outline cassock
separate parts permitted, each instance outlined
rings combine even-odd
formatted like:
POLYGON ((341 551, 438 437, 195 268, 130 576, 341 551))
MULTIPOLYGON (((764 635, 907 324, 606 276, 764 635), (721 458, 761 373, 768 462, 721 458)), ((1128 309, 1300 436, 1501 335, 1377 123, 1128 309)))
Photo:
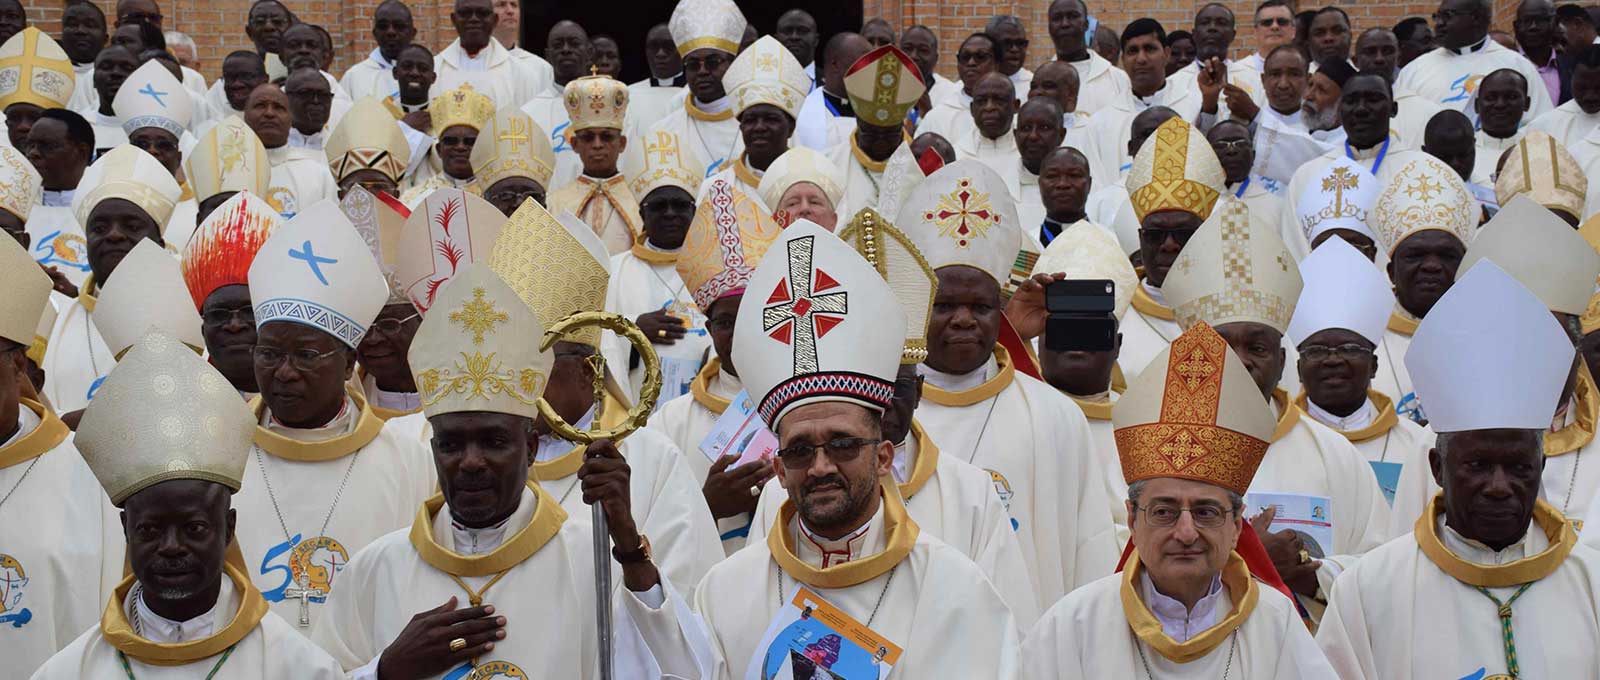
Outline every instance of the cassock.
POLYGON ((1226 678, 1294 680, 1332 680, 1337 677, 1312 638, 1292 602, 1275 589, 1257 585, 1239 554, 1233 553, 1211 592, 1199 601, 1190 614, 1182 603, 1159 593, 1134 556, 1122 573, 1106 576, 1075 591, 1053 606, 1030 632, 1022 650, 1023 667, 1021 677, 1030 680, 1056 680, 1062 678, 1226 678))
POLYGON ((1559 145, 1570 148, 1600 125, 1600 112, 1592 114, 1584 112, 1576 100, 1570 100, 1537 118, 1531 119, 1530 128, 1543 131, 1555 138, 1559 145))
POLYGON ((796 121, 796 128, 793 138, 795 144, 806 146, 821 153, 847 140, 855 130, 856 124, 852 109, 848 111, 848 104, 841 106, 830 100, 820 85, 809 92, 802 105, 796 121))
POLYGON ((285 146, 268 149, 268 157, 272 169, 268 194, 264 198, 287 220, 307 208, 325 199, 337 202, 338 188, 329 169, 326 156, 321 149, 285 146))
POLYGON ((454 89, 463 83, 470 83, 480 92, 491 98, 497 107, 520 106, 532 99, 536 94, 549 88, 553 82, 552 68, 544 60, 532 55, 527 58, 516 58, 493 37, 477 55, 468 55, 461 46, 459 37, 435 55, 435 68, 437 76, 435 91, 454 89))
POLYGON ((1432 678, 1563 678, 1600 677, 1600 657, 1593 653, 1599 640, 1600 598, 1595 586, 1600 580, 1600 553, 1579 543, 1567 520, 1552 506, 1540 501, 1524 538, 1500 551, 1462 536, 1444 524, 1442 497, 1437 497, 1414 523, 1415 533, 1401 536, 1368 553, 1338 580, 1316 639, 1344 680, 1432 678), (1512 636, 1520 675, 1508 675, 1508 638, 1512 636))
MULTIPOLYGON (((1299 221, 1293 201, 1303 195, 1307 184, 1323 177, 1329 163, 1336 158, 1345 157, 1355 161, 1378 178, 1380 194, 1398 172, 1413 161, 1426 155, 1417 148, 1398 140, 1391 134, 1386 140, 1369 149, 1353 149, 1346 143, 1301 166, 1293 175, 1284 194, 1289 199, 1282 202, 1279 225, 1298 225, 1299 221)), ((1291 254, 1303 260, 1311 250, 1302 230, 1293 228, 1279 229, 1291 254)), ((1383 370, 1380 364, 1380 376, 1373 386, 1387 394, 1401 394, 1392 389, 1393 385, 1381 381, 1383 370)))
POLYGON ((405 527, 410 515, 436 487, 433 458, 425 445, 385 426, 353 388, 340 414, 322 428, 292 429, 275 421, 268 407, 258 399, 254 404, 259 421, 242 488, 232 502, 239 518, 236 530, 252 579, 273 610, 304 634, 324 611, 329 597, 342 583, 342 572, 356 552, 389 532, 405 527))
POLYGON ((608 178, 601 179, 583 175, 550 193, 547 200, 550 212, 558 214, 564 210, 572 213, 594 230, 611 255, 627 252, 639 240, 643 230, 643 224, 638 212, 639 199, 634 197, 623 174, 619 173, 608 178))
MULTIPOLYGON (((663 403, 651 418, 650 427, 669 437, 684 456, 686 466, 694 477, 697 484, 703 487, 713 461, 703 453, 699 447, 733 399, 744 389, 738 377, 722 370, 720 358, 712 356, 692 381, 689 393, 663 403)), ((751 514, 741 513, 734 516, 716 519, 717 529, 725 554, 730 556, 745 546, 751 527, 751 514)))
POLYGON ((1080 83, 1077 110, 1091 116, 1102 109, 1118 105, 1132 98, 1131 84, 1127 74, 1091 49, 1087 51, 1087 58, 1079 61, 1067 62, 1077 70, 1080 83))
POLYGON ((739 154, 742 143, 738 123, 733 114, 733 99, 726 96, 714 102, 701 103, 691 96, 685 96, 681 107, 676 108, 654 123, 649 129, 653 133, 658 131, 674 134, 705 166, 704 176, 711 176, 725 163, 739 154))
POLYGON ((576 180, 583 171, 582 162, 569 139, 571 120, 563 102, 564 91, 562 86, 552 83, 546 89, 537 93, 520 108, 549 135, 550 145, 557 159, 548 189, 551 194, 562 189, 576 180))
POLYGON ((948 454, 987 471, 1013 519, 1032 577, 1038 603, 1053 602, 1071 590, 1111 572, 1116 558, 1115 531, 1105 510, 1107 502, 1086 419, 1072 401, 1040 381, 1017 373, 1004 349, 997 346, 995 356, 974 373, 958 376, 942 374, 924 365, 918 368, 926 380, 918 418, 933 441, 948 454))
POLYGON ((669 607, 652 608, 634 596, 624 602, 664 673, 693 680, 730 680, 743 677, 775 677, 762 665, 771 650, 762 647, 768 625, 803 588, 904 651, 895 664, 897 675, 909 678, 1014 678, 1020 633, 1001 597, 976 565, 943 541, 919 530, 892 492, 867 524, 836 542, 811 533, 802 526, 792 502, 785 504, 766 543, 752 544, 711 569, 692 597, 694 608, 703 620, 711 649, 710 658, 695 658, 669 607))
MULTIPOLYGON (((657 344, 653 346, 662 364, 663 382, 657 408, 689 391, 689 385, 697 375, 710 344, 705 318, 675 268, 679 252, 658 251, 644 241, 611 258, 611 282, 607 289, 606 310, 634 320, 647 313, 664 310, 683 321, 686 334, 671 345, 657 344)), ((623 387, 630 399, 636 399, 644 379, 643 363, 634 367, 633 348, 626 340, 613 334, 603 337, 603 351, 608 363, 620 377, 628 366, 623 387)), ((692 459, 699 454, 697 441, 686 448, 682 442, 675 442, 692 459)))
POLYGON ((28 675, 84 631, 95 626, 113 589, 121 579, 124 545, 121 521, 71 441, 71 432, 55 413, 36 401, 24 398, 18 410, 18 430, 0 445, 0 489, 8 489, 6 502, 0 504, 0 514, 12 520, 0 534, 5 555, 0 560, 0 656, 18 676, 28 675))
MULTIPOLYGON (((1038 617, 1040 607, 1033 593, 1016 531, 988 473, 940 451, 915 418, 906 440, 896 446, 892 472, 909 515, 926 534, 939 538, 975 562, 1006 603, 1019 627, 1031 626, 1038 617)), ((767 481, 752 521, 749 542, 758 544, 764 542, 789 495, 776 478, 767 481)))
POLYGON ((380 50, 375 48, 365 59, 351 66, 344 74, 339 83, 342 89, 354 100, 370 97, 381 99, 399 96, 398 84, 393 75, 394 63, 384 58, 380 50))
MULTIPOLYGON (((524 677, 599 678, 596 632, 595 573, 591 531, 586 523, 572 521, 553 497, 530 484, 513 514, 499 525, 478 530, 455 523, 441 494, 421 505, 411 526, 384 536, 355 555, 344 578, 345 594, 336 599, 311 633, 311 638, 339 662, 353 680, 375 680, 382 652, 397 639, 416 613, 432 609, 453 596, 464 606, 491 604, 507 619, 506 638, 497 641, 493 652, 432 678, 524 677)), ((643 643, 624 640, 630 630, 624 610, 618 605, 615 677, 630 678, 660 677, 648 655, 626 654, 620 650, 643 650, 643 643)), ((620 583, 619 571, 611 576, 620 583)))
MULTIPOLYGON (((1476 123, 1477 117, 1472 105, 1478 86, 1484 77, 1498 69, 1509 68, 1518 71, 1527 82, 1530 107, 1525 117, 1532 121, 1555 107, 1536 67, 1524 57, 1486 37, 1475 44, 1458 50, 1441 46, 1416 58, 1401 70, 1394 83, 1396 90, 1409 90, 1442 107, 1461 111, 1476 123)), ((1420 146, 1420 140, 1412 140, 1412 144, 1420 146)))
POLYGON ((71 211, 70 204, 75 191, 44 191, 41 203, 33 205, 25 226, 31 241, 29 253, 39 264, 54 267, 76 286, 83 288, 90 273, 87 252, 87 244, 83 228, 71 211))
POLYGON ((53 408, 63 414, 84 408, 116 361, 101 336, 92 318, 92 312, 97 301, 97 288, 92 275, 85 278, 78 297, 60 311, 51 335, 42 367, 47 373, 44 394, 53 408))

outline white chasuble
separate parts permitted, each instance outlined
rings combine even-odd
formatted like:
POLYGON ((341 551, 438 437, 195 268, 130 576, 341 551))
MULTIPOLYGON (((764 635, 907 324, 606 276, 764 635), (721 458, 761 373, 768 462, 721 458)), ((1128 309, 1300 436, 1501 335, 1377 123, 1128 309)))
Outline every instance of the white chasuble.
MULTIPOLYGON (((593 548, 588 524, 572 522, 551 497, 530 484, 513 514, 502 525, 498 542, 474 547, 462 544, 474 531, 457 527, 441 494, 421 505, 411 527, 387 534, 354 555, 339 593, 311 633, 311 638, 338 661, 354 680, 376 679, 376 662, 417 613, 436 608, 450 598, 457 598, 459 607, 491 605, 507 620, 505 639, 497 641, 493 652, 431 678, 556 678, 582 680, 598 678, 593 548)), ((660 677, 648 658, 619 654, 614 669, 618 678, 660 677)), ((616 630, 620 639, 632 629, 618 616, 616 630)), ((643 649, 643 642, 628 644, 619 639, 618 650, 643 649)), ((621 574, 613 569, 612 578, 620 584, 621 574)))
MULTIPOLYGON (((895 448, 894 473, 909 515, 925 533, 940 539, 976 563, 1004 600, 1019 627, 1024 629, 1037 619, 1040 607, 1033 593, 1017 534, 987 472, 941 452, 915 419, 906 440, 895 448)), ((766 484, 751 524, 749 542, 764 542, 789 495, 776 477, 766 484)))
POLYGON ((268 150, 271 172, 268 193, 264 199, 287 220, 307 208, 325 199, 338 201, 338 190, 323 150, 285 146, 268 150))
MULTIPOLYGON (((666 436, 647 427, 635 431, 617 446, 630 466, 631 509, 639 532, 650 539, 653 556, 664 580, 669 580, 677 591, 691 597, 696 585, 709 569, 726 556, 718 543, 715 526, 697 483, 683 461, 683 456, 666 436)), ((570 449, 551 460, 538 460, 533 465, 532 474, 543 490, 557 500, 575 524, 583 525, 587 536, 591 513, 590 506, 584 502, 578 471, 583 461, 584 447, 562 444, 570 449)), ((613 574, 620 574, 621 566, 613 561, 613 574)), ((601 422, 611 424, 610 408, 601 422)), ((619 577, 614 583, 614 588, 621 589, 619 577)))
POLYGON ((841 186, 843 192, 838 205, 834 206, 836 212, 840 217, 852 216, 862 208, 878 206, 881 184, 887 161, 874 161, 857 146, 853 132, 844 141, 824 151, 825 155, 843 175, 841 186))
MULTIPOLYGON (((671 344, 652 345, 663 365, 663 383, 658 403, 658 410, 671 400, 688 392, 690 383, 698 372, 710 346, 710 337, 706 327, 706 320, 674 267, 679 253, 655 250, 646 244, 636 244, 630 249, 613 256, 610 265, 611 279, 607 289, 605 311, 619 314, 632 321, 647 313, 665 311, 683 322, 686 335, 671 344)), ((622 387, 629 397, 636 400, 644 379, 643 362, 634 365, 632 346, 624 339, 614 334, 605 334, 602 341, 602 351, 615 376, 627 375, 622 387)), ((697 442, 690 449, 675 440, 679 448, 687 452, 698 453, 697 442)))
POLYGON ((778 521, 782 529, 763 543, 754 543, 712 568, 691 599, 709 637, 710 658, 694 657, 669 607, 652 608, 634 596, 625 603, 664 673, 689 680, 734 680, 752 677, 753 662, 768 652, 760 646, 766 630, 785 603, 805 588, 903 650, 890 678, 977 678, 1009 680, 1015 677, 1020 632, 998 593, 975 564, 944 542, 918 531, 896 496, 885 495, 878 511, 866 525, 838 540, 825 539, 804 529, 791 503, 786 503, 778 521))
POLYGON ((947 390, 937 387, 939 376, 929 375, 927 366, 920 367, 927 379, 916 417, 943 452, 987 471, 1014 521, 1039 603, 1052 603, 1075 588, 1112 572, 1119 554, 1100 471, 1086 419, 1073 401, 1044 383, 1015 371, 1003 349, 996 347, 996 357, 969 377, 980 383, 968 389, 947 390))
MULTIPOLYGON (((1400 70, 1393 85, 1395 90, 1409 90, 1442 107, 1463 112, 1477 125, 1478 120, 1474 107, 1477 91, 1482 79, 1494 71, 1505 68, 1517 71, 1526 81, 1530 107, 1524 117, 1532 121, 1555 107, 1542 77, 1533 63, 1516 51, 1509 50, 1487 37, 1478 43, 1458 51, 1441 46, 1416 58, 1400 70)), ((1419 147, 1422 140, 1414 140, 1414 144, 1419 147)))
MULTIPOLYGON (((35 204, 30 213, 25 226, 31 242, 29 253, 39 264, 55 268, 76 286, 84 287, 84 281, 90 276, 91 270, 89 265, 85 232, 68 205, 35 204)), ((59 195, 64 192, 45 192, 59 195)), ((70 202, 70 195, 64 198, 70 202)))
POLYGON ((1118 364, 1128 382, 1135 380, 1142 370, 1182 332, 1175 320, 1175 314, 1171 307, 1166 305, 1159 289, 1144 281, 1141 267, 1139 287, 1135 288, 1131 310, 1118 325, 1124 338, 1118 358, 1118 364))
POLYGON ((275 613, 304 632, 302 612, 313 625, 341 584, 342 572, 356 552, 385 534, 407 526, 414 510, 435 491, 434 461, 427 446, 387 427, 372 411, 358 391, 351 389, 343 412, 324 428, 294 429, 278 424, 259 398, 253 405, 260 419, 242 486, 232 503, 239 516, 236 529, 249 574, 275 613))
MULTIPOLYGON (((721 370, 721 359, 713 356, 702 368, 691 383, 689 392, 663 404, 651 418, 650 427, 664 434, 676 444, 697 484, 703 488, 713 462, 699 447, 731 402, 744 389, 739 378, 721 370)), ((740 513, 730 517, 716 518, 716 527, 726 555, 730 556, 745 546, 751 526, 751 514, 740 513)))
POLYGON ((672 111, 683 106, 681 101, 685 96, 686 88, 682 86, 658 86, 653 83, 652 79, 648 78, 628 85, 629 97, 624 126, 626 133, 630 140, 639 140, 635 143, 644 143, 644 135, 656 121, 663 119, 672 111))
POLYGON ((1129 536, 1127 509, 1126 503, 1128 484, 1124 477, 1115 441, 1112 410, 1124 387, 1116 385, 1114 380, 1113 388, 1102 397, 1094 399, 1069 395, 1084 413, 1100 468, 1100 477, 1104 483, 1108 510, 1116 533, 1115 545, 1126 546, 1129 536))
POLYGON ((1580 543, 1563 516, 1547 503, 1537 503, 1529 529, 1521 540, 1498 552, 1444 525, 1442 497, 1435 497, 1410 533, 1373 550, 1338 580, 1316 639, 1343 680, 1400 680, 1446 678, 1600 678, 1600 593, 1600 552, 1580 543), (1511 635, 1508 641, 1501 612, 1509 608, 1511 635), (1514 674, 1509 661, 1512 646, 1518 672, 1514 674))
POLYGON ((92 276, 85 279, 78 298, 61 310, 53 328, 42 367, 47 372, 44 393, 52 407, 59 413, 68 413, 85 408, 106 376, 115 365, 115 358, 107 347, 92 319, 92 312, 97 301, 97 288, 92 276))
POLYGON ((1068 678, 1170 679, 1223 678, 1230 680, 1332 680, 1337 677, 1316 645, 1292 602, 1278 591, 1255 583, 1238 553, 1232 553, 1221 575, 1220 590, 1212 615, 1217 623, 1181 641, 1168 636, 1146 600, 1155 589, 1134 555, 1122 573, 1106 576, 1071 593, 1050 609, 1028 635, 1022 650, 1023 668, 1021 677, 1027 680, 1056 680, 1068 678))
MULTIPOLYGON (((1098 111, 1130 100, 1133 98, 1130 80, 1125 71, 1112 64, 1093 50, 1086 50, 1087 58, 1079 61, 1068 62, 1078 73, 1080 83, 1077 110, 1086 114, 1092 115, 1098 111)), ((1025 93, 1018 93, 1023 95, 1019 99, 1027 98, 1025 93)))
POLYGON ((1543 131, 1555 138, 1561 146, 1569 148, 1581 141, 1600 125, 1600 112, 1591 114, 1584 112, 1578 101, 1574 99, 1566 102, 1540 117, 1531 120, 1529 128, 1543 131))
POLYGON ((216 633, 205 638, 158 643, 139 636, 143 606, 127 599, 135 584, 130 575, 112 595, 101 619, 33 674, 33 680, 222 680, 334 680, 345 677, 337 663, 290 624, 270 612, 231 556, 225 566, 218 600, 214 608, 202 616, 216 633))
POLYGON ((1308 403, 1303 391, 1295 402, 1303 417, 1308 417, 1340 434, 1353 444, 1375 471, 1385 470, 1376 477, 1391 507, 1389 528, 1385 536, 1394 537, 1407 533, 1418 512, 1406 511, 1397 505, 1399 484, 1409 474, 1428 474, 1428 454, 1434 444, 1436 435, 1430 430, 1396 414, 1391 397, 1370 389, 1368 403, 1355 413, 1337 420, 1330 414, 1308 403))
POLYGON ((0 447, 0 495, 10 495, 0 506, 0 659, 18 677, 26 677, 85 630, 95 626, 122 574, 124 539, 118 514, 72 443, 67 426, 42 404, 24 399, 20 404, 17 432, 0 447))
POLYGON ((685 96, 682 104, 649 126, 649 132, 663 131, 674 134, 692 150, 694 158, 705 164, 703 177, 709 177, 717 172, 741 152, 742 143, 738 122, 733 114, 731 98, 725 97, 716 104, 722 110, 714 112, 703 110, 704 105, 697 102, 693 96, 685 96))

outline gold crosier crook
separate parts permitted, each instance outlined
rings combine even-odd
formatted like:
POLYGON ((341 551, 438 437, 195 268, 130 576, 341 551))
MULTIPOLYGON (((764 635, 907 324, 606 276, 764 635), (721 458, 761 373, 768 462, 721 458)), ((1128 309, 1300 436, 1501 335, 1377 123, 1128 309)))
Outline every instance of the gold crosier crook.
MULTIPOLYGON (((645 371, 645 379, 638 399, 622 422, 612 428, 599 427, 598 421, 591 430, 579 430, 568 423, 541 397, 536 404, 540 415, 555 435, 567 441, 586 445, 602 439, 618 442, 645 424, 659 396, 662 379, 660 360, 647 337, 633 322, 618 314, 592 311, 574 313, 553 324, 542 337, 540 351, 547 351, 567 332, 595 325, 626 338, 640 355, 645 371)), ((611 550, 604 507, 596 502, 591 508, 594 558, 596 572, 596 617, 601 680, 613 680, 613 630, 610 607, 611 577, 611 550)), ((605 360, 598 350, 586 359, 594 375, 593 394, 597 410, 604 403, 606 384, 605 360)))

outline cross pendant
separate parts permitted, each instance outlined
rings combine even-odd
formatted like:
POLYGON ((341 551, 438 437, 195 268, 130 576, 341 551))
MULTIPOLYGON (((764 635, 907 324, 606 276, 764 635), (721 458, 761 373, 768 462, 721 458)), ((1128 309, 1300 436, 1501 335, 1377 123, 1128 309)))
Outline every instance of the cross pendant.
POLYGON ((310 616, 310 598, 324 595, 323 591, 307 587, 303 580, 294 584, 284 590, 283 595, 285 599, 299 599, 299 614, 297 623, 299 627, 306 628, 311 625, 310 616))

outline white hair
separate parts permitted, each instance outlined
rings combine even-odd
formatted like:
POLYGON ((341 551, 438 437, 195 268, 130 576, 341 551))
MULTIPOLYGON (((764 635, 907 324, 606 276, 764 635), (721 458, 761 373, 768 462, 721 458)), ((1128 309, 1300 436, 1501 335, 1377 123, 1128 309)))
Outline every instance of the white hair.
POLYGON ((198 56, 198 51, 197 46, 193 39, 180 31, 170 30, 163 34, 169 49, 174 46, 181 46, 186 47, 198 56))

